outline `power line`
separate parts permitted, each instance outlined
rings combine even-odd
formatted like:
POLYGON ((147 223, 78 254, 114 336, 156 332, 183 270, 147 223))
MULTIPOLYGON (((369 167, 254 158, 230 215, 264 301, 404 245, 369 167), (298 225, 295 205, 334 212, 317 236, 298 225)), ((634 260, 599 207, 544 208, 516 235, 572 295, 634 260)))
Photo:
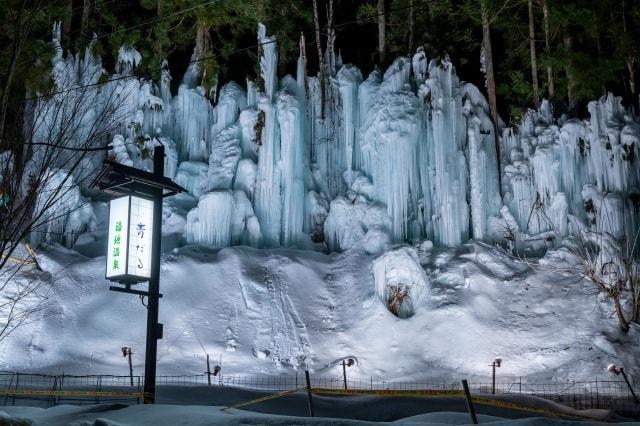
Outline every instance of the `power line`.
MULTIPOLYGON (((75 86, 71 88, 32 97, 25 100, 35 100, 69 92, 81 89, 105 84, 116 81, 132 78, 138 79, 140 77, 133 75, 120 76, 105 80, 100 82, 92 83, 85 85, 75 86)), ((375 13, 364 18, 344 22, 339 24, 327 27, 333 29, 339 29, 347 26, 378 17, 385 13, 375 13)), ((264 42, 260 42, 253 45, 247 46, 233 50, 232 53, 239 53, 254 49, 268 44, 277 43, 277 39, 264 42)), ((211 59, 222 58, 220 53, 211 55, 191 60, 185 63, 173 65, 176 66, 187 66, 199 62, 211 59)), ((406 10, 412 7, 417 10, 422 8, 414 6, 404 6, 389 11, 388 13, 406 10)), ((299 38, 300 34, 304 35, 315 34, 315 30, 308 31, 299 33, 295 35, 295 38, 299 38)), ((293 40, 294 36, 283 37, 284 40, 293 40)), ((313 44, 313 40, 306 43, 313 44)), ((323 35, 328 35, 325 31, 323 35)))

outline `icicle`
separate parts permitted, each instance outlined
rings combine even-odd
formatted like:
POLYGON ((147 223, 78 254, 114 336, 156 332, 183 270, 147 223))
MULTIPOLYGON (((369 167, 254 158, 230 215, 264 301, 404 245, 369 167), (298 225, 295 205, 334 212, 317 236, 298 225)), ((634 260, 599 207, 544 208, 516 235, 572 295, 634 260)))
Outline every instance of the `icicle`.
MULTIPOLYGON (((360 164, 360 148, 356 143, 356 131, 359 122, 358 113, 358 87, 362 80, 362 76, 359 69, 351 65, 347 65, 342 67, 338 73, 337 78, 339 85, 343 108, 343 121, 346 162, 347 171, 350 172, 355 168, 359 168, 360 164)), ((351 177, 349 172, 347 183, 350 186, 352 182, 351 177)))
POLYGON ((261 226, 263 242, 267 246, 280 246, 281 218, 282 201, 281 196, 281 173, 279 165, 280 157, 280 138, 275 109, 273 103, 277 82, 276 76, 277 58, 277 47, 274 38, 267 37, 265 25, 259 24, 258 35, 258 41, 261 45, 263 54, 260 59, 261 69, 261 76, 265 84, 265 94, 259 98, 258 107, 264 117, 264 126, 260 137, 261 143, 258 164, 258 181, 256 187, 255 210, 261 226))

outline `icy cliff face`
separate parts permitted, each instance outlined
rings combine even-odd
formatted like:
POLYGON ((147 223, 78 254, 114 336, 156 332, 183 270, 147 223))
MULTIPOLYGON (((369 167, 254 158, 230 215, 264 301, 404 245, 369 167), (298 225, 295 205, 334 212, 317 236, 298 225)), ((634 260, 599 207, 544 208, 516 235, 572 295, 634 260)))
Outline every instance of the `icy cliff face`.
MULTIPOLYGON (((325 83, 306 75, 302 53, 296 75, 277 79, 277 43, 261 24, 257 32, 261 47, 260 82, 247 81, 246 90, 233 81, 221 87, 215 106, 199 82, 197 62, 189 67, 176 94, 170 92, 171 77, 165 62, 160 83, 134 78, 135 66, 144 59, 132 48, 122 48, 115 77, 127 77, 95 88, 90 92, 100 99, 118 96, 117 131, 113 133, 110 157, 124 164, 150 170, 152 148, 162 143, 167 151, 165 174, 187 189, 188 194, 167 201, 168 214, 183 225, 185 242, 221 247, 238 244, 260 247, 290 246, 307 248, 322 242, 330 250, 345 250, 357 246, 378 253, 394 242, 432 240, 436 245, 456 247, 471 238, 520 245, 553 245, 563 237, 581 230, 607 231, 616 236, 631 235, 639 228, 640 122, 621 107, 621 100, 610 95, 589 105, 590 120, 554 120, 550 105, 544 101, 539 111, 530 111, 517 128, 501 129, 501 168, 497 164, 495 132, 484 96, 476 86, 460 81, 449 58, 430 61, 421 47, 413 57, 400 57, 383 73, 375 69, 365 80, 357 67, 328 60, 325 83)), ((54 32, 54 75, 58 86, 96 81, 102 70, 100 60, 88 51, 84 57, 63 58, 57 26, 54 32)), ((53 117, 39 117, 49 128, 58 126, 53 117)), ((85 173, 100 164, 86 164, 85 173)))

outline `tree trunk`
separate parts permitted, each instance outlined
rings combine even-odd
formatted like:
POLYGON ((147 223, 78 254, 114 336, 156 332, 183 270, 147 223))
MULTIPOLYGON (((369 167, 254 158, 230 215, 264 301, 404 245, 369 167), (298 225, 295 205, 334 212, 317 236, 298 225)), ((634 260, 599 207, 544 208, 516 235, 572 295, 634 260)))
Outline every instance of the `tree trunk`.
POLYGON ((495 143, 498 170, 499 190, 502 195, 501 178, 501 153, 499 132, 498 119, 497 102, 495 80, 492 55, 492 47, 490 31, 490 22, 486 5, 485 0, 481 0, 480 4, 481 8, 481 12, 483 36, 482 44, 484 51, 485 58, 486 78, 487 87, 490 111, 494 127, 495 143))
MULTIPOLYGON (((545 42, 546 52, 548 56, 550 53, 550 44, 549 21, 549 13, 548 9, 547 0, 541 0, 543 12, 543 19, 545 38, 545 42)), ((551 65, 547 65, 547 73, 548 87, 549 97, 553 98, 555 94, 554 80, 553 75, 553 70, 551 65)))
POLYGON ((335 46, 335 40, 334 15, 334 0, 328 0, 327 21, 327 51, 329 64, 327 64, 328 68, 329 75, 331 76, 335 75, 336 69, 335 46))
POLYGON ((385 47, 386 35, 385 3, 384 0, 378 0, 377 5, 378 29, 378 40, 379 62, 381 68, 384 67, 385 61, 385 57, 386 45, 385 47))
POLYGON ((620 328, 622 332, 626 333, 629 331, 630 327, 629 323, 626 319, 623 312, 620 300, 619 295, 617 296, 613 296, 613 297, 616 313, 619 323, 620 328))
POLYGON ((83 0, 83 7, 81 19, 80 33, 80 37, 82 42, 88 41, 87 38, 87 32, 89 16, 91 12, 93 0, 83 0))
MULTIPOLYGON (((570 59, 565 67, 565 71, 567 78, 567 95, 569 106, 569 110, 572 111, 576 108, 576 100, 574 91, 575 85, 574 76, 572 70, 572 62, 570 59)), ((570 35, 564 35, 564 45, 567 56, 571 54, 573 43, 573 37, 570 35)))
POLYGON ((325 83, 324 72, 325 68, 322 47, 320 31, 319 16, 317 2, 317 0, 313 0, 313 8, 315 31, 317 49, 318 53, 319 71, 319 80, 321 92, 321 103, 320 107, 321 109, 320 118, 324 120, 325 114, 325 83))
POLYGON ((0 148, 6 149, 9 144, 5 141, 4 136, 5 125, 8 112, 8 107, 12 89, 14 76, 15 78, 19 57, 21 56, 24 45, 30 34, 34 19, 40 8, 40 1, 38 0, 31 4, 31 8, 27 8, 27 0, 23 0, 16 18, 13 45, 5 79, 5 83, 2 89, 2 96, 0 100, 0 148), (27 14, 25 22, 23 22, 23 15, 26 11, 27 14))
POLYGON ((414 5, 413 0, 409 0, 409 43, 408 41, 409 47, 409 53, 411 54, 413 53, 414 31, 414 5))
POLYGON ((540 103, 539 92, 538 72, 537 67, 537 60, 535 40, 534 15, 533 12, 533 0, 528 0, 529 28, 529 41, 530 47, 531 69, 532 78, 533 100, 534 105, 537 109, 540 103))
POLYGON ((629 57, 627 60, 627 66, 629 74, 629 83, 630 91, 632 98, 633 105, 637 106, 638 100, 636 85, 635 80, 635 62, 636 62, 634 57, 629 57))
POLYGON ((73 17, 73 0, 68 0, 67 3, 67 9, 68 17, 62 24, 62 30, 64 37, 67 41, 70 40, 71 29, 73 17))
MULTIPOLYGON (((635 76, 636 57, 635 53, 635 49, 631 49, 631 50, 628 54, 626 63, 629 74, 629 87, 631 95, 632 101, 632 105, 640 107, 640 99, 638 99, 636 87, 635 76)), ((625 0, 622 0, 622 11, 623 29, 626 39, 627 35, 626 8, 626 4, 625 0)))

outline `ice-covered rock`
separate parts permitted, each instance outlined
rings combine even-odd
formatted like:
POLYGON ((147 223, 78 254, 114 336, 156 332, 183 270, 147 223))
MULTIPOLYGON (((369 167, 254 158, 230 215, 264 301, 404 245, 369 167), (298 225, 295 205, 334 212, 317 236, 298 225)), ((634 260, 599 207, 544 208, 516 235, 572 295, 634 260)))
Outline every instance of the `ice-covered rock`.
POLYGON ((351 192, 345 196, 339 196, 331 202, 329 212, 324 224, 324 234, 325 240, 330 250, 345 250, 355 247, 360 247, 371 253, 378 253, 391 240, 390 236, 391 222, 385 205, 379 202, 370 200, 362 195, 351 192))
POLYGON ((78 235, 86 230, 93 217, 93 211, 91 203, 82 195, 72 176, 64 170, 58 169, 47 169, 42 176, 44 184, 38 192, 32 216, 33 228, 30 238, 32 246, 36 246, 42 242, 62 242, 68 247, 72 247, 78 235))
POLYGON ((182 161, 179 165, 174 181, 179 185, 186 189, 190 194, 197 198, 199 198, 202 193, 202 185, 208 183, 208 176, 209 166, 205 163, 182 161))

